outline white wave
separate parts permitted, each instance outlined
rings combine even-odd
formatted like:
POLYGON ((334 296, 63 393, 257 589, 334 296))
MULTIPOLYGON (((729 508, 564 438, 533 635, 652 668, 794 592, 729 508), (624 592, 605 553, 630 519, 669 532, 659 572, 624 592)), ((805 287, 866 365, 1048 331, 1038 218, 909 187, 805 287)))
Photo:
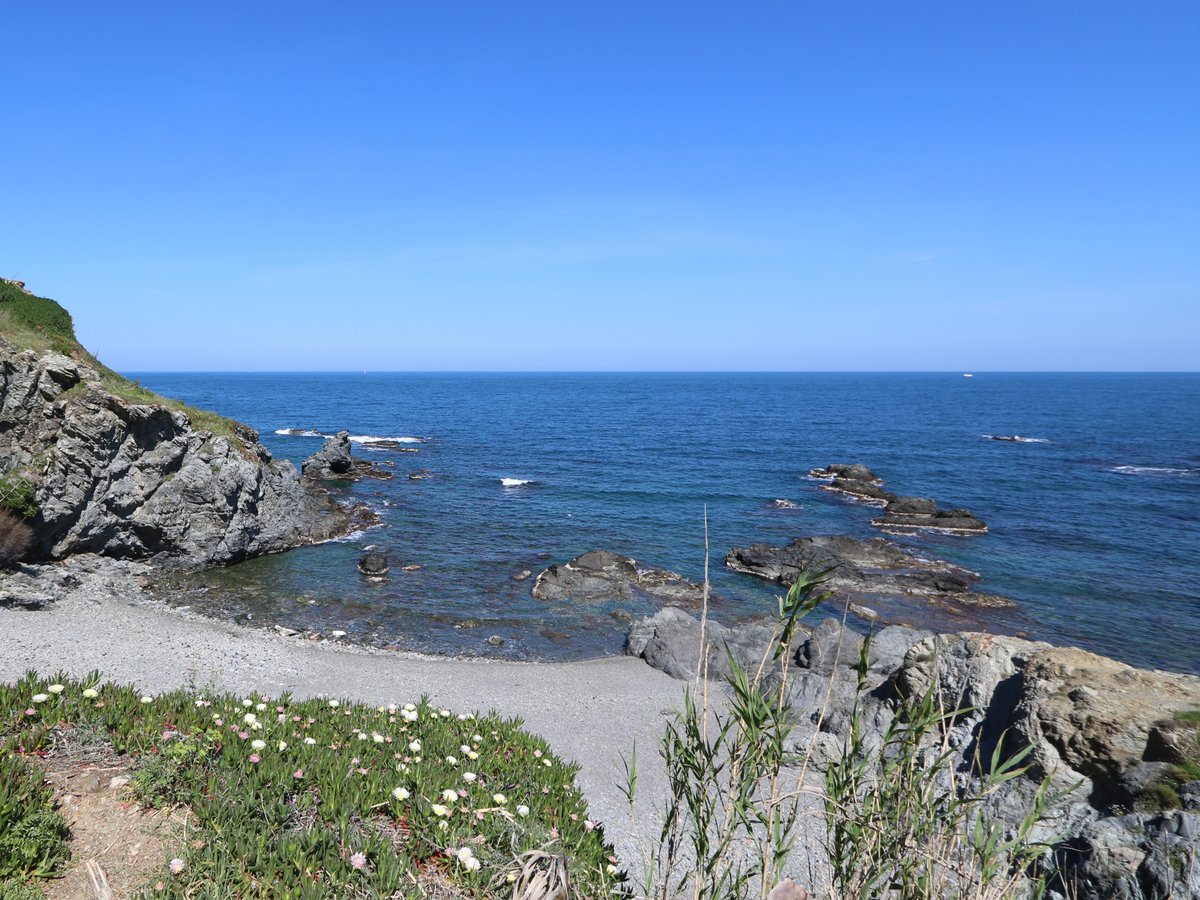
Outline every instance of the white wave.
POLYGON ((426 442, 427 438, 408 436, 389 437, 370 435, 350 435, 349 439, 351 442, 363 445, 368 445, 385 442, 390 443, 414 444, 426 442))
POLYGON ((499 480, 503 487, 517 487, 537 483, 533 480, 504 477, 499 480))
POLYGON ((1171 467, 1157 467, 1124 465, 1113 467, 1110 471, 1121 474, 1140 476, 1147 476, 1170 477, 1189 476, 1200 474, 1200 469, 1191 469, 1171 467))
POLYGON ((289 428, 287 429, 278 429, 273 433, 283 436, 321 437, 327 436, 318 431, 310 429, 289 428))
POLYGON ((799 505, 793 501, 786 499, 774 499, 772 502, 772 506, 779 509, 793 510, 800 509, 799 505))
POLYGON ((1014 435, 998 435, 984 434, 982 437, 993 440, 1005 442, 1028 443, 1052 443, 1047 439, 1014 435))

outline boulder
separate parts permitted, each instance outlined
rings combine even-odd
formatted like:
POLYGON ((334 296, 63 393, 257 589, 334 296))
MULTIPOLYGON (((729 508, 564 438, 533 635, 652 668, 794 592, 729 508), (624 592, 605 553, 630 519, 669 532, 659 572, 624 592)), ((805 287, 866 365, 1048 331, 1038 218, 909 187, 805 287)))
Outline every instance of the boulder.
POLYGON ((380 480, 390 480, 394 477, 393 473, 364 460, 355 459, 348 431, 341 431, 326 439, 321 449, 303 462, 302 471, 305 478, 320 481, 336 480, 341 481, 356 481, 366 478, 374 478, 380 480))
MULTIPOLYGON (((679 608, 667 607, 633 625, 628 635, 625 647, 625 654, 641 658, 653 667, 679 679, 696 678, 700 658, 701 621, 679 608)), ((707 670, 711 678, 726 679, 730 673, 726 647, 732 653, 742 667, 750 672, 756 669, 771 643, 774 632, 768 623, 752 623, 729 628, 710 619, 705 629, 705 642, 708 647, 707 670)))
POLYGON ((388 555, 384 552, 376 550, 367 550, 360 558, 357 564, 358 570, 365 576, 378 578, 387 574, 389 570, 389 564, 388 555))
POLYGON ((675 573, 639 564, 637 560, 619 555, 607 550, 593 550, 563 564, 554 564, 539 573, 532 586, 532 597, 543 600, 588 602, 602 600, 629 600, 639 595, 674 605, 696 606, 702 602, 704 588, 675 573))

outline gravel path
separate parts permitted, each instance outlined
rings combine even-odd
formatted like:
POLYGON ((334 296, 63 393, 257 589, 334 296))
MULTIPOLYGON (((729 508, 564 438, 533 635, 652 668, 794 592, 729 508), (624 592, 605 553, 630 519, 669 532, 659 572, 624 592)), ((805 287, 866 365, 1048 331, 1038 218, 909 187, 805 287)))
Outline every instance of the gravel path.
POLYGON ((594 818, 605 823, 622 861, 633 873, 641 871, 641 852, 657 834, 656 816, 665 796, 665 777, 656 746, 667 716, 681 704, 684 685, 636 659, 624 657, 574 663, 519 663, 387 653, 286 638, 198 617, 144 602, 139 578, 149 570, 136 564, 78 559, 69 564, 46 568, 35 580, 40 586, 52 580, 54 601, 39 610, 15 608, 8 603, 19 591, 13 576, 0 576, 0 681, 12 681, 31 668, 48 675, 61 670, 76 676, 99 669, 106 678, 154 692, 187 685, 243 693, 252 691, 335 696, 376 704, 415 701, 421 696, 456 711, 494 711, 523 719, 527 729, 544 737, 560 755, 581 765, 579 780, 594 818), (633 819, 618 786, 623 780, 622 758, 636 743, 639 750, 638 806, 633 819))

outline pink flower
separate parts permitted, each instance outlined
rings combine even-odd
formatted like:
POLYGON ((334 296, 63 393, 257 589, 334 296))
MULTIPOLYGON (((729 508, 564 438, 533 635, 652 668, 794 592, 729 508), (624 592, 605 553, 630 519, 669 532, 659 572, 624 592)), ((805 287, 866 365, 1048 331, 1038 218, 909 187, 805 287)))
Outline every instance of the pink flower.
POLYGON ((256 763, 260 762, 261 758, 257 753, 249 755, 249 761, 252 763, 256 763))
POLYGON ((185 864, 183 860, 179 858, 173 858, 169 864, 169 868, 172 873, 178 875, 184 870, 185 864))
POLYGON ((33 708, 27 708, 25 711, 25 715, 32 716, 36 714, 36 710, 33 708))
POLYGON ((293 779, 301 779, 305 776, 302 769, 297 769, 293 774, 293 779))
POLYGON ((168 741, 175 737, 176 732, 169 730, 164 730, 162 734, 162 741, 168 741))
POLYGON ((249 736, 247 732, 242 731, 238 733, 238 737, 243 740, 247 740, 249 736))
POLYGON ((365 854, 361 852, 356 852, 350 856, 350 863, 352 867, 357 870, 361 870, 364 869, 367 863, 367 858, 365 854))

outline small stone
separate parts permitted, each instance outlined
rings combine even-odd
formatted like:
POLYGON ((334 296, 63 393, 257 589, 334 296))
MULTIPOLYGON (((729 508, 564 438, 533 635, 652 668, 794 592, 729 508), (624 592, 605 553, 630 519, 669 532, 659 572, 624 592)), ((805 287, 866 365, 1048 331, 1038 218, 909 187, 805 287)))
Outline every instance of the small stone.
POLYGON ((333 630, 329 633, 332 638, 339 638, 347 636, 347 632, 343 630, 333 630))
POLYGON ((503 638, 497 635, 492 635, 487 639, 487 643, 492 646, 497 647, 502 646, 504 642, 503 638))
POLYGON ((119 790, 128 786, 131 781, 131 777, 127 775, 118 775, 110 779, 109 786, 110 790, 119 790))
POLYGON ((524 569, 512 576, 512 580, 519 582, 526 580, 532 576, 532 572, 528 569, 524 569))

